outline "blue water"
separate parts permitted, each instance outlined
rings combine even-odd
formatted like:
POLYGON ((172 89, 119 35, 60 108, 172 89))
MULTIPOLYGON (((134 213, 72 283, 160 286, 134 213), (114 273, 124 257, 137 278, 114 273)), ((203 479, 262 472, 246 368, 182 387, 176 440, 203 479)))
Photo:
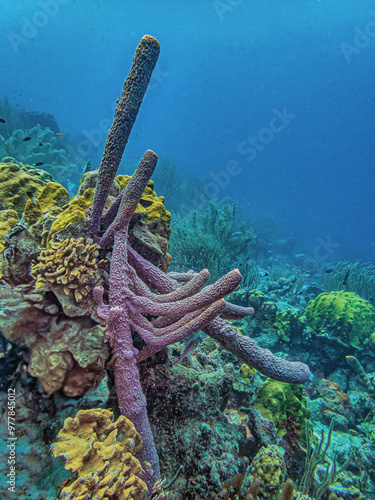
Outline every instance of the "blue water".
POLYGON ((126 150, 128 157, 140 157, 148 147, 169 158, 183 171, 204 176, 207 193, 222 199, 229 196, 238 201, 246 216, 266 215, 278 226, 281 236, 297 238, 297 248, 322 263, 342 259, 374 260, 374 132, 375 128, 374 95, 375 4, 368 0, 322 0, 298 1, 252 0, 196 1, 154 0, 92 2, 88 0, 17 1, 1 0, 0 41, 1 60, 0 97, 9 96, 11 102, 28 110, 51 113, 56 117, 61 132, 75 138, 78 156, 99 162, 116 99, 119 95, 138 42, 145 33, 159 38, 162 48, 157 68, 126 150), (275 117, 284 113, 285 123, 275 117))

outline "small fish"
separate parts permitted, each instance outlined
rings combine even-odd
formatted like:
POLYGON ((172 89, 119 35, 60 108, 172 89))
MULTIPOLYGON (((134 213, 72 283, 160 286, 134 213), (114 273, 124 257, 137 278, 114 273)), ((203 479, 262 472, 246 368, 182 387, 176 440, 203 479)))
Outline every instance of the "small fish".
POLYGON ((6 120, 2 118, 0 118, 0 123, 6 123, 6 120))
POLYGON ((65 135, 63 133, 57 132, 56 135, 63 136, 65 135))
POLYGON ((43 143, 40 142, 36 145, 40 147, 41 146, 43 146, 43 143))
POLYGON ((334 272, 334 269, 329 269, 325 270, 325 273, 330 273, 334 272))
POLYGON ((32 203, 36 204, 35 199, 33 193, 33 191, 27 191, 27 193, 26 193, 29 198, 32 202, 32 203))
POLYGON ((30 141, 31 139, 32 138, 28 136, 24 138, 23 141, 24 142, 30 141))
POLYGON ((40 162, 42 161, 38 162, 37 162, 32 165, 34 166, 40 166, 44 164, 44 162, 40 162))
POLYGON ((341 284, 344 285, 348 285, 348 281, 350 270, 348 270, 345 275, 344 279, 341 284))
POLYGON ((191 339, 186 345, 182 353, 178 358, 172 365, 173 366, 174 366, 179 363, 190 353, 193 348, 195 344, 195 340, 193 339, 191 339))

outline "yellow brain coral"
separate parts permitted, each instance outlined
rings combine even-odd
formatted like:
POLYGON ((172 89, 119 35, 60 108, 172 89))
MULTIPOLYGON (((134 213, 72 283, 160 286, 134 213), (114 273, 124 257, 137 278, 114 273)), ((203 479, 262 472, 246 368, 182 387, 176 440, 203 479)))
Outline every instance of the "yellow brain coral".
POLYGON ((135 456, 142 448, 142 441, 132 422, 122 415, 114 423, 112 411, 104 409, 79 410, 75 418, 66 418, 64 427, 57 436, 57 442, 51 446, 55 457, 64 457, 66 461, 65 468, 75 474, 63 488, 59 498, 70 500, 85 499, 140 500, 147 497, 147 486, 140 477, 143 472, 140 462, 135 456))

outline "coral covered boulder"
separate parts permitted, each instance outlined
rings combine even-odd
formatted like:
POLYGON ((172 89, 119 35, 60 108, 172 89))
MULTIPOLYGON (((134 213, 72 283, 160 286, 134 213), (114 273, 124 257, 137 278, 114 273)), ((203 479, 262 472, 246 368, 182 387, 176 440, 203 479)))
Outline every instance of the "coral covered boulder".
POLYGON ((367 300, 363 299, 355 293, 340 291, 320 294, 317 298, 309 302, 305 313, 307 325, 319 335, 330 337, 345 345, 359 348, 370 340, 371 333, 373 333, 375 328, 375 309, 367 300))
POLYGON ((7 340, 21 346, 27 346, 30 351, 30 356, 28 370, 32 376, 38 377, 43 387, 44 391, 50 394, 60 389, 69 397, 75 397, 83 395, 88 389, 99 382, 103 375, 103 367, 107 354, 107 344, 104 333, 104 328, 87 317, 71 319, 62 316, 57 305, 52 300, 42 293, 27 293, 28 290, 21 286, 12 289, 8 288, 0 289, 3 310, 2 311, 1 331, 7 340))

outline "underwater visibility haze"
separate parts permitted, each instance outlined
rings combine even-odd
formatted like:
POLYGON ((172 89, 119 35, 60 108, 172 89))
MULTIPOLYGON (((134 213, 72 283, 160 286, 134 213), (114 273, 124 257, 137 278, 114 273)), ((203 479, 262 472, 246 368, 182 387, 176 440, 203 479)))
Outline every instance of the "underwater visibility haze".
POLYGON ((375 499, 375 378, 374 99, 375 4, 369 0, 287 0, 102 1, 74 0, 1 0, 0 153, 0 440, 1 498, 42 500, 77 499, 147 500, 375 499))

